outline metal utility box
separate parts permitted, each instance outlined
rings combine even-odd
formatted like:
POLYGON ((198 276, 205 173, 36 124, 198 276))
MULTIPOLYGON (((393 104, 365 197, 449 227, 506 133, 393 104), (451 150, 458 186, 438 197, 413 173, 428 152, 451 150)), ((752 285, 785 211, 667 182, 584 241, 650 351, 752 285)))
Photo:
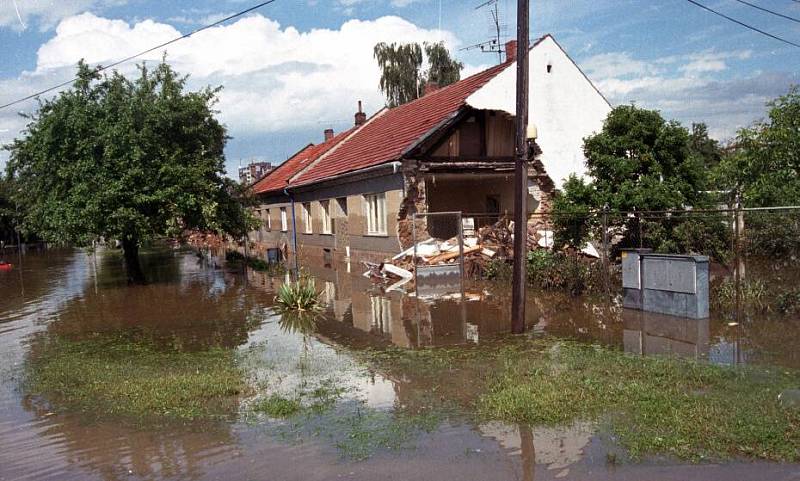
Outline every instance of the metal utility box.
POLYGON ((703 319, 709 317, 709 260, 707 256, 692 256, 661 254, 637 251, 626 251, 623 256, 623 284, 624 294, 623 307, 696 319, 703 319))
POLYGON ((622 251, 622 274, 623 296, 623 307, 640 310, 642 309, 641 268, 641 264, 640 255, 652 253, 652 249, 629 249, 622 251))

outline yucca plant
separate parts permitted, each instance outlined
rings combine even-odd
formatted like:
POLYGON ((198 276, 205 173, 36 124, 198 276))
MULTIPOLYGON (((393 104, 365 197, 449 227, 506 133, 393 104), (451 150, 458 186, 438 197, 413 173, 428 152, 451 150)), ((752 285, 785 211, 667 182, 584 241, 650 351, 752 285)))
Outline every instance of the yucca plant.
POLYGON ((322 308, 322 304, 320 300, 320 293, 316 291, 314 279, 309 277, 305 278, 301 277, 298 281, 285 283, 278 290, 275 301, 280 312, 319 312, 322 308))

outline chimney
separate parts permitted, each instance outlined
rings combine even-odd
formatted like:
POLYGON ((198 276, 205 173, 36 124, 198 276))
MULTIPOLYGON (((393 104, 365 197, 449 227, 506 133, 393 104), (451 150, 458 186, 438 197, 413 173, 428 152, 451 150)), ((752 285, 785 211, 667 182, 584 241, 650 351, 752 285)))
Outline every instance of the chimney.
POLYGON ((334 130, 329 128, 324 130, 324 138, 326 142, 332 140, 334 136, 334 130))
POLYGON ((425 85, 424 89, 423 96, 426 96, 440 89, 438 82, 434 81, 428 81, 425 85))
POLYGON ((359 99, 358 104, 358 111, 355 115, 355 126, 360 126, 366 123, 367 118, 366 114, 362 111, 362 103, 359 99))
POLYGON ((511 40, 506 43, 505 46, 506 58, 506 62, 516 61, 517 53, 517 45, 518 45, 516 40, 511 40))

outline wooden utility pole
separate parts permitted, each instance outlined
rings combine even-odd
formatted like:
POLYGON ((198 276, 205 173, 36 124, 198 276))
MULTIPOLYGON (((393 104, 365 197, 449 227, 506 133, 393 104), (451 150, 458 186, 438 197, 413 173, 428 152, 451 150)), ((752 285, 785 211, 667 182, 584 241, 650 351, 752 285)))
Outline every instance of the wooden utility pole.
POLYGON ((514 252, 512 302, 512 333, 521 334, 525 331, 526 265, 527 223, 527 181, 528 147, 527 132, 528 128, 529 50, 529 0, 518 0, 517 27, 517 74, 516 97, 516 153, 514 203, 514 252))

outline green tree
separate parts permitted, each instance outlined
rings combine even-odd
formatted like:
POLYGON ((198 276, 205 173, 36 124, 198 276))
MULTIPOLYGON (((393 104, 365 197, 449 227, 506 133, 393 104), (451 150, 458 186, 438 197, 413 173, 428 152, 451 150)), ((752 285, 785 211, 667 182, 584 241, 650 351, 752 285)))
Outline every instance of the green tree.
MULTIPOLYGON (((738 196, 745 207, 768 207, 794 205, 800 204, 800 88, 794 85, 787 94, 768 103, 768 118, 738 132, 735 141, 714 172, 719 190, 727 190, 738 196)), ((796 212, 755 211, 744 214, 744 225, 747 249, 752 253, 788 258, 800 252, 800 223, 796 212)))
POLYGON ((710 168, 715 168, 720 162, 722 158, 722 151, 718 141, 709 137, 706 123, 693 123, 689 141, 689 147, 692 154, 697 155, 705 167, 710 168))
POLYGON ((145 282, 138 258, 139 247, 144 242, 160 236, 178 236, 188 228, 243 235, 253 220, 233 195, 234 182, 224 178, 224 149, 227 138, 225 129, 215 118, 213 108, 219 89, 206 88, 196 92, 185 91, 186 77, 180 76, 164 61, 152 70, 140 65, 137 79, 129 80, 117 72, 101 77, 81 61, 78 66, 78 82, 51 100, 41 101, 37 112, 32 116, 23 136, 11 145, 8 173, 20 187, 13 199, 26 207, 22 220, 23 229, 52 242, 86 245, 101 237, 121 241, 129 282, 145 282))
MULTIPOLYGON (((4 178, 0 174, 0 241, 7 243, 15 243, 16 221, 16 208, 11 197, 13 187, 10 180, 4 178)), ((2 257, 2 253, 0 250, 0 257, 2 257)))
POLYGON ((717 171, 720 186, 739 193, 743 204, 748 207, 763 207, 785 205, 796 205, 800 200, 800 88, 793 86, 788 93, 768 103, 768 119, 756 123, 751 127, 740 130, 729 155, 725 156, 717 171))
POLYGON ((441 87, 460 81, 460 73, 463 68, 463 63, 451 58, 452 57, 442 41, 435 43, 424 43, 424 49, 428 62, 428 69, 422 80, 422 86, 428 82, 434 82, 441 87))
POLYGON ((460 80, 460 72, 463 68, 463 64, 451 58, 450 54, 443 43, 424 44, 424 48, 416 43, 405 44, 387 43, 382 42, 375 45, 374 50, 374 56, 381 70, 380 87, 387 99, 388 107, 394 107, 407 103, 420 97, 423 94, 426 82, 435 82, 440 86, 445 86, 460 80), (428 67, 423 71, 424 57, 427 57, 428 67))
MULTIPOLYGON (((601 217, 597 212, 605 208, 612 212, 680 210, 709 207, 709 196, 704 192, 707 187, 707 170, 704 166, 704 157, 691 146, 692 137, 686 129, 675 121, 665 121, 657 111, 643 109, 632 106, 621 106, 612 110, 605 122, 602 131, 585 139, 584 144, 587 170, 592 180, 588 182, 574 176, 568 179, 562 191, 556 194, 553 209, 556 239, 559 244, 583 245, 592 232, 598 232, 601 217)), ((622 236, 621 246, 636 246, 641 245, 663 251, 707 252, 723 257, 726 245, 724 225, 717 219, 708 219, 695 216, 673 215, 650 219, 625 215, 609 215, 608 225, 612 233, 622 236)), ((694 129, 700 139, 708 135, 701 129, 694 129)))

